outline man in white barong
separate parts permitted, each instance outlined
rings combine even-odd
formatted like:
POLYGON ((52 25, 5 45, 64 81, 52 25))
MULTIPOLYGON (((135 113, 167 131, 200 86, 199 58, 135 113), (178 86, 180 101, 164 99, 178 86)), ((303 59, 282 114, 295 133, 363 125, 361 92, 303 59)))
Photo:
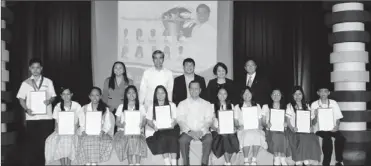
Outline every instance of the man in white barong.
POLYGON ((198 141, 202 141, 202 154, 201 165, 208 165, 209 158, 210 152, 211 154, 212 137, 209 129, 212 124, 214 115, 212 105, 207 101, 203 99, 199 96, 202 90, 199 82, 193 79, 189 84, 190 97, 180 102, 178 106, 177 119, 179 125, 182 133, 179 139, 179 144, 181 153, 183 160, 183 165, 190 165, 189 158, 190 144, 192 140, 198 141))
POLYGON ((145 105, 146 109, 149 105, 152 105, 153 103, 154 89, 159 85, 163 85, 166 89, 168 93, 169 100, 173 99, 172 98, 173 85, 174 85, 173 73, 169 70, 163 67, 163 66, 165 55, 162 51, 158 50, 157 50, 153 52, 152 57, 154 65, 154 67, 148 68, 148 69, 144 71, 141 82, 140 87, 140 92, 139 97, 140 103, 145 105))

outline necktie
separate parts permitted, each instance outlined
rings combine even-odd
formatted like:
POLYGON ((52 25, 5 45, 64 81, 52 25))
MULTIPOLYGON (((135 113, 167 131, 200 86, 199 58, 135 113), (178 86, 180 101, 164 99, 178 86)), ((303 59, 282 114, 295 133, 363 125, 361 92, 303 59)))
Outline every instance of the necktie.
POLYGON ((247 86, 251 87, 252 83, 252 79, 251 75, 248 75, 248 79, 247 86))

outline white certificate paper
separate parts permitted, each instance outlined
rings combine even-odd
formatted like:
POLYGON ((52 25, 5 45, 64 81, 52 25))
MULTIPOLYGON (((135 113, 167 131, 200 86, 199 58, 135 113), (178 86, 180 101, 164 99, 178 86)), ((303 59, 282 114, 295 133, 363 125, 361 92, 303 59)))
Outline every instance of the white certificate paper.
POLYGON ((219 133, 222 134, 233 134, 234 132, 234 112, 232 110, 228 110, 226 111, 218 111, 219 123, 219 133))
POLYGON ((141 131, 139 124, 140 125, 141 118, 140 111, 126 111, 124 112, 125 120, 125 130, 124 128, 125 135, 140 135, 141 131))
POLYGON ((242 107, 243 120, 244 128, 245 130, 252 129, 258 129, 259 127, 259 119, 257 107, 256 106, 254 107, 242 107))
POLYGON ((47 107, 44 103, 44 102, 46 99, 46 91, 31 91, 30 94, 30 106, 33 114, 39 115, 43 114, 47 114, 47 107))
MULTIPOLYGON (((171 124, 172 122, 170 106, 168 105, 166 106, 157 106, 155 107, 156 119, 156 125, 158 129, 167 129, 171 128, 171 124)), ((151 109, 150 111, 152 111, 151 109)))
POLYGON ((101 133, 102 121, 102 112, 86 112, 86 120, 85 124, 86 130, 86 134, 91 135, 99 135, 101 133))
POLYGON ((298 110, 296 112, 296 126, 298 130, 297 132, 302 133, 310 133, 310 126, 311 116, 310 111, 298 110))
POLYGON ((285 110, 279 109, 271 109, 270 112, 270 121, 271 125, 270 130, 273 131, 278 131, 283 132, 284 130, 285 114, 285 110))
POLYGON ((322 109, 318 109, 318 116, 319 130, 322 131, 329 131, 333 130, 335 126, 334 121, 333 111, 332 108, 328 108, 326 109, 320 108, 322 109))
POLYGON ((68 112, 62 111, 64 112, 58 112, 58 134, 61 135, 74 135, 75 133, 75 113, 73 112, 68 112))

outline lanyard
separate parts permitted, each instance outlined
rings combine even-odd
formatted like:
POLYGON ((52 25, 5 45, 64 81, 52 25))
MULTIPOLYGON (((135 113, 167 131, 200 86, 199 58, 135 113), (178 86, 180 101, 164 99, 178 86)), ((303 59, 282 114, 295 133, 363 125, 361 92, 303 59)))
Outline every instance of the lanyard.
MULTIPOLYGON (((321 100, 318 100, 318 104, 320 108, 324 108, 322 106, 322 104, 321 100)), ((327 108, 330 108, 330 101, 328 99, 327 102, 328 100, 327 104, 327 108)))
POLYGON ((35 91, 41 90, 40 89, 43 82, 43 76, 41 76, 41 79, 39 85, 37 85, 35 79, 32 79, 32 84, 35 91))

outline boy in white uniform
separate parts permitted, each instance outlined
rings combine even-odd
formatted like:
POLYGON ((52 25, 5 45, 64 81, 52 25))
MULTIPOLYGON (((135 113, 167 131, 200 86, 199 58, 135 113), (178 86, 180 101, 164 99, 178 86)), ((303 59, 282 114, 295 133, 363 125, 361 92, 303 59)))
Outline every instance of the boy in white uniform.
POLYGON ((52 118, 52 105, 51 105, 54 100, 56 95, 52 81, 41 74, 42 70, 42 65, 41 60, 37 58, 32 58, 29 63, 29 71, 31 72, 32 76, 24 81, 22 83, 17 95, 20 103, 26 114, 26 138, 27 162, 30 165, 40 166, 45 165, 44 149, 45 143, 46 138, 53 132, 54 128, 54 122, 52 118), (46 114, 41 114, 35 115, 35 110, 31 110, 31 99, 30 94, 34 91, 45 91, 46 95, 46 99, 42 104, 46 104, 46 114))
MULTIPOLYGON (((333 148, 332 136, 333 137, 335 138, 335 146, 336 162, 337 160, 336 166, 342 166, 343 156, 342 156, 344 148, 345 140, 344 136, 338 131, 339 127, 340 121, 343 117, 340 108, 338 104, 335 100, 327 99, 330 94, 330 85, 326 84, 321 84, 317 89, 317 93, 320 98, 312 103, 311 106, 312 112, 313 110, 316 114, 318 113, 318 109, 323 108, 332 108, 334 120, 335 128, 331 131, 317 131, 316 134, 322 138, 323 163, 323 166, 328 166, 330 165, 333 148)), ((319 129, 318 126, 318 122, 315 128, 319 129)))

